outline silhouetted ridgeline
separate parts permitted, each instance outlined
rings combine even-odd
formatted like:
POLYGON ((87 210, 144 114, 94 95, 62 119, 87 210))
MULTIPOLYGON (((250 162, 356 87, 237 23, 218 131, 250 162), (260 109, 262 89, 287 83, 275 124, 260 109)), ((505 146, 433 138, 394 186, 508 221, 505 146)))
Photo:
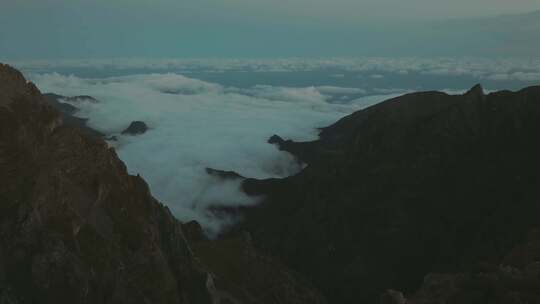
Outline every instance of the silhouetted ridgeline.
POLYGON ((189 238, 197 232, 193 223, 185 227, 191 232, 184 234, 183 227, 166 208, 152 197, 146 183, 141 177, 128 175, 124 164, 99 136, 93 136, 78 124, 64 124, 63 115, 51 105, 33 84, 27 82, 19 72, 8 66, 0 64, 0 303, 236 303, 324 303, 322 297, 294 273, 272 259, 258 254, 245 237, 211 242, 200 238, 196 244, 189 238))
MULTIPOLYGON (((387 288, 404 291, 410 303, 540 303, 540 234, 534 229, 540 226, 540 87, 532 87, 516 92, 505 91, 484 95, 482 88, 477 86, 465 94, 453 96, 438 92, 415 93, 392 99, 353 114, 322 130, 318 141, 297 143, 274 136, 268 140, 308 164, 307 168, 295 176, 283 179, 260 180, 246 179, 242 185, 247 194, 267 196, 262 204, 241 210, 246 220, 236 228, 249 230, 257 247, 282 258, 285 263, 312 279, 332 303, 375 303, 387 288), (423 284, 422 291, 414 293, 423 284)), ((399 303, 399 297, 394 297, 392 301, 399 303)))

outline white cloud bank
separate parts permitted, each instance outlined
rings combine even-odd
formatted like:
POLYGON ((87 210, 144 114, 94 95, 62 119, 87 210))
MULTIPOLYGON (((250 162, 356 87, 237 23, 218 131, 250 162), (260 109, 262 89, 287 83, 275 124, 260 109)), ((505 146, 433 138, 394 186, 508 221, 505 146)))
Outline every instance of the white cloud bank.
POLYGON ((185 221, 196 219, 211 233, 215 233, 235 219, 227 217, 220 218, 209 211, 209 207, 249 205, 257 203, 257 198, 248 197, 239 191, 239 183, 234 181, 224 182, 206 174, 205 167, 236 171, 245 176, 258 178, 281 177, 293 174, 300 169, 290 155, 279 151, 265 141, 272 135, 276 134, 297 140, 311 140, 317 137, 316 128, 330 124, 346 114, 394 96, 386 95, 358 99, 346 104, 330 104, 328 93, 362 93, 363 89, 330 87, 287 88, 283 87, 261 86, 245 89, 225 87, 176 74, 153 74, 97 79, 85 79, 55 74, 36 74, 29 76, 42 91, 66 95, 89 95, 99 99, 99 103, 76 104, 81 108, 80 116, 89 117, 89 125, 105 133, 119 135, 119 141, 115 144, 120 157, 127 163, 130 173, 140 173, 148 182, 154 195, 168 206, 179 219, 185 221), (151 127, 147 133, 139 136, 120 136, 120 132, 134 120, 143 120, 151 127))

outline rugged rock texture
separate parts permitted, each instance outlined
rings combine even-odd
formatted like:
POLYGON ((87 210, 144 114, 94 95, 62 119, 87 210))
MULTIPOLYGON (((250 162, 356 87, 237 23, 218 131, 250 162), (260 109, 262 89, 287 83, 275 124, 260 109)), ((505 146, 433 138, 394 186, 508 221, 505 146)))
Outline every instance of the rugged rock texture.
POLYGON ((502 260, 498 266, 486 264, 463 273, 430 274, 425 276, 422 286, 415 294, 409 297, 406 303, 415 304, 490 303, 499 304, 540 303, 540 230, 532 230, 525 242, 517 246, 502 260))
MULTIPOLYGON (((188 237, 197 236, 199 241, 212 248, 200 251, 209 262, 213 261, 213 250, 222 250, 220 244, 203 239, 195 223, 189 224, 189 234, 185 236, 182 226, 167 209, 152 197, 147 185, 141 177, 128 175, 125 166, 101 138, 90 136, 64 123, 62 114, 52 107, 33 84, 27 82, 18 71, 0 64, 0 303, 202 303, 324 303, 322 297, 307 284, 292 279, 295 275, 277 263, 268 269, 255 263, 244 266, 255 277, 267 278, 272 273, 274 281, 284 283, 268 290, 267 297, 255 295, 254 299, 249 298, 250 290, 264 290, 265 279, 242 280, 232 291, 220 286, 230 281, 227 272, 202 263, 193 252, 188 237)), ((231 256, 227 263, 238 265, 246 260, 231 256)), ((251 259, 258 259, 261 255, 253 254, 251 259)))
POLYGON ((211 241, 196 242, 192 247, 194 252, 201 260, 206 265, 212 270, 214 286, 216 290, 213 297, 228 303, 303 303, 321 304, 326 303, 319 292, 311 288, 311 284, 295 273, 291 271, 276 259, 262 255, 252 246, 250 235, 243 232, 240 237, 211 241))
MULTIPOLYGON (((392 289, 410 293, 419 288, 426 273, 465 273, 485 264, 497 268, 503 257, 532 229, 540 226, 540 140, 540 87, 532 87, 516 92, 504 91, 486 95, 478 85, 466 94, 453 96, 437 92, 414 93, 393 99, 355 113, 322 130, 319 141, 297 143, 274 136, 270 141, 309 165, 298 175, 283 179, 260 180, 248 179, 242 184, 247 194, 267 196, 260 206, 242 209, 245 221, 237 228, 251 232, 255 246, 280 257, 285 263, 312 279, 324 292, 332 303, 376 303, 385 290, 392 289)), ((481 300, 471 303, 489 303, 481 300)))
POLYGON ((144 134, 148 129, 147 124, 141 121, 133 121, 123 132, 122 130, 122 134, 129 135, 135 135, 144 134))
POLYGON ((168 211, 150 195, 147 185, 140 177, 128 175, 124 165, 103 141, 85 135, 78 130, 64 125, 61 114, 51 107, 33 84, 27 83, 20 73, 6 66, 0 67, 0 298, 11 303, 210 303, 210 295, 206 288, 207 273, 199 270, 180 225, 168 211))

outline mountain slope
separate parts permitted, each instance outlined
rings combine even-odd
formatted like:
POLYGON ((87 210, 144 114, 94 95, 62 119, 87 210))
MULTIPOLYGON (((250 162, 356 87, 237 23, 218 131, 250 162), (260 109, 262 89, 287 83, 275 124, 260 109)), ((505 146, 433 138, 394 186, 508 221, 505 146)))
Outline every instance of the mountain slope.
POLYGON ((533 228, 539 227, 540 197, 540 157, 540 87, 532 87, 516 92, 505 91, 484 95, 479 85, 466 94, 453 96, 437 92, 414 93, 393 99, 355 113, 322 130, 319 141, 297 143, 274 136, 269 140, 308 164, 307 168, 297 175, 283 179, 260 180, 246 179, 242 185, 247 194, 265 196, 264 202, 258 206, 241 210, 246 220, 236 228, 250 230, 256 246, 281 257, 290 266, 312 279, 326 294, 332 303, 373 303, 386 288, 393 288, 410 293, 419 287, 426 273, 467 271, 481 265, 497 265, 533 228))

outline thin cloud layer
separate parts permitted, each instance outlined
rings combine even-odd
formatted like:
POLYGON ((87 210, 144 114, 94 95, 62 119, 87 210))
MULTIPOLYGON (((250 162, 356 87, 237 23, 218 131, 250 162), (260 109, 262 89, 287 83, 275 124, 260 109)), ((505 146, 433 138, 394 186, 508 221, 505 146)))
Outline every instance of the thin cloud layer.
MULTIPOLYGON (((384 72, 404 76, 416 73, 426 75, 449 76, 470 76, 480 80, 501 80, 540 81, 540 58, 510 58, 502 59, 468 58, 398 58, 379 57, 345 58, 336 58, 314 59, 295 58, 277 59, 139 59, 135 58, 127 59, 66 60, 48 61, 35 60, 25 61, 11 61, 10 63, 23 70, 31 71, 67 69, 121 70, 141 70, 166 71, 175 70, 187 73, 204 71, 217 73, 231 71, 266 72, 303 72, 327 70, 332 71, 342 71, 364 73, 369 77, 378 78, 384 77, 384 72)), ((343 73, 330 73, 334 77, 344 77, 343 73)))

